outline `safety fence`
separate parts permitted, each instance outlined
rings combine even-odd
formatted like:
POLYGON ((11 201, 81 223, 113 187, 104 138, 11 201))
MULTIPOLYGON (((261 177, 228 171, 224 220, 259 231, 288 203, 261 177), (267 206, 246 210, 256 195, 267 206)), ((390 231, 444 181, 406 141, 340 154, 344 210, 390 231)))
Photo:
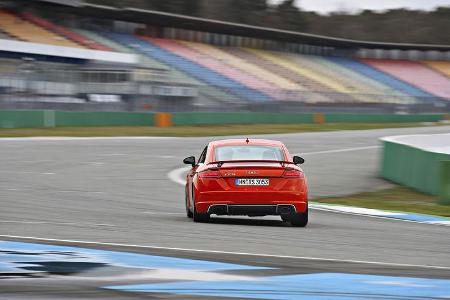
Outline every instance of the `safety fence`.
POLYGON ((386 137, 382 139, 383 143, 383 154, 381 168, 381 176, 392 181, 412 188, 424 193, 434 195, 438 195, 441 203, 450 205, 450 134, 435 134, 431 135, 415 135, 391 137, 386 137))
POLYGON ((38 128, 42 127, 93 126, 154 126, 154 113, 147 113, 107 112, 71 112, 47 110, 18 110, 14 111, 0 111, 0 128, 38 128))
POLYGON ((442 114, 362 114, 328 113, 275 113, 253 112, 230 113, 226 112, 190 112, 168 113, 146 112, 86 112, 43 110, 0 110, 0 128, 27 128, 50 127, 79 126, 153 126, 164 127, 182 125, 242 124, 296 124, 349 123, 393 123, 416 122, 437 122, 445 119, 448 115, 442 114))

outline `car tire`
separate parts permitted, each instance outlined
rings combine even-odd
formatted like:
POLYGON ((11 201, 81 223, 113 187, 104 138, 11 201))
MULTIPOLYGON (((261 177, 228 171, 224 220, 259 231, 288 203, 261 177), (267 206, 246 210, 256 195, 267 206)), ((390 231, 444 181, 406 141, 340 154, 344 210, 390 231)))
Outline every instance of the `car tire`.
POLYGON ((307 212, 301 213, 293 213, 290 217, 290 222, 292 226, 297 227, 305 227, 308 223, 308 210, 305 211, 307 212))
POLYGON ((188 198, 186 194, 185 196, 185 200, 186 214, 188 218, 193 218, 193 214, 191 210, 189 209, 188 204, 188 198))
POLYGON ((199 223, 205 223, 209 221, 210 217, 210 216, 207 212, 206 214, 202 213, 198 213, 196 209, 195 203, 195 199, 194 198, 193 205, 193 221, 199 223))

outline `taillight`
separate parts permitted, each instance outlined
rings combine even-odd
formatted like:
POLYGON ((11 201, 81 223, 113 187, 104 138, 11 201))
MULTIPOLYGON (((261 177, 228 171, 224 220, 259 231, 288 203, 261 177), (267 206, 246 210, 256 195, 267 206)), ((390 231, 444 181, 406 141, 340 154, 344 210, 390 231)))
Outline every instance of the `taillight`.
POLYGON ((304 178, 304 173, 298 170, 286 170, 283 175, 283 177, 288 178, 304 178))
POLYGON ((218 171, 214 171, 209 170, 201 172, 198 174, 199 178, 216 178, 220 177, 220 175, 218 171))

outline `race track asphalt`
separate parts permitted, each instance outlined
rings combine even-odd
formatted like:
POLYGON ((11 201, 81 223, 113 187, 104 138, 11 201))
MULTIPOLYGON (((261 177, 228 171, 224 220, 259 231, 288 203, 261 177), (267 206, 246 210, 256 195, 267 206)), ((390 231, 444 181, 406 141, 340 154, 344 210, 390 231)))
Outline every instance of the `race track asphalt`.
MULTIPOLYGON (((168 179, 167 175, 171 170, 182 167, 181 161, 186 156, 199 154, 209 138, 172 138, 118 139, 21 140, 0 140, 0 235, 18 236, 178 248, 182 248, 283 256, 307 257, 450 267, 450 248, 449 227, 431 225, 311 210, 311 219, 308 228, 295 228, 272 218, 265 219, 219 218, 208 224, 197 224, 186 218, 184 210, 184 191, 182 186, 168 179)), ((387 187, 389 183, 377 177, 381 151, 379 137, 394 135, 450 132, 450 126, 413 128, 272 135, 263 136, 283 141, 292 153, 303 155, 306 160, 304 167, 310 183, 311 198, 327 196, 344 195, 387 187)), ((200 253, 185 251, 181 255, 220 260, 240 259, 249 263, 282 264, 278 258, 246 256, 237 259, 233 255, 200 253)), ((324 270, 333 266, 333 262, 308 261, 308 267, 324 270)), ((427 270, 418 271, 413 268, 404 273, 432 275, 433 271, 427 270)), ((349 263, 338 267, 350 272, 354 266, 349 263)), ((445 269, 437 277, 449 277, 449 269, 445 269)), ((172 255, 174 251, 154 250, 172 255)))

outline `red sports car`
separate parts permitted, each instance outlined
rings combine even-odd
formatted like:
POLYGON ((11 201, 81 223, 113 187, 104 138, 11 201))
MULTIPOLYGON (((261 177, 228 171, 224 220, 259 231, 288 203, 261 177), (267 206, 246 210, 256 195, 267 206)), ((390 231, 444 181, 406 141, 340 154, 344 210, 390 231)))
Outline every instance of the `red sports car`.
POLYGON ((212 214, 219 215, 244 215, 253 216, 280 215, 282 220, 290 223, 294 226, 305 227, 308 222, 308 193, 307 182, 304 172, 298 165, 304 163, 304 159, 298 156, 291 157, 285 145, 278 141, 258 139, 229 139, 210 142, 204 149, 197 162, 194 156, 186 157, 183 162, 193 166, 187 175, 185 190, 186 194, 186 214, 196 222, 207 222, 212 214))

